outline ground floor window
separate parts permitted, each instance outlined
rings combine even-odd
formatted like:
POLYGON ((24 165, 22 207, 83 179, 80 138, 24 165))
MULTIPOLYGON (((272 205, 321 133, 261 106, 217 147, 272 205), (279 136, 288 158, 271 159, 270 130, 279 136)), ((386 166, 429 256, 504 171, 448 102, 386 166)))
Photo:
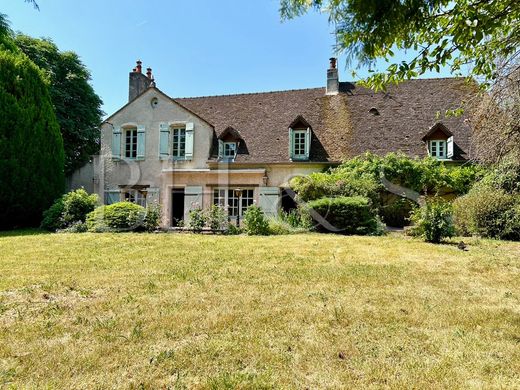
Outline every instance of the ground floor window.
POLYGON ((241 189, 241 193, 240 195, 236 189, 222 188, 216 188, 213 192, 213 204, 222 206, 227 208, 229 216, 233 217, 242 216, 246 209, 254 203, 254 189, 241 189))
POLYGON ((143 191, 139 190, 131 189, 129 190, 125 190, 123 193, 123 197, 124 201, 135 203, 141 206, 146 207, 146 197, 143 191))

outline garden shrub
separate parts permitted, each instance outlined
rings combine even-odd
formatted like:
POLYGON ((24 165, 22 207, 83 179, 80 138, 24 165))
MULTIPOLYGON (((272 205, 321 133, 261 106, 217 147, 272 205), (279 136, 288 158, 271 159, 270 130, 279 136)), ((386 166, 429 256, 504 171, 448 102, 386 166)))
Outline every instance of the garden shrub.
POLYGON ((160 205, 156 203, 153 203, 146 206, 146 215, 143 222, 143 227, 145 231, 152 232, 158 229, 160 225, 161 219, 161 209, 160 205))
POLYGON ((455 200, 454 205, 454 218, 458 234, 463 235, 477 235, 490 238, 516 240, 520 240, 520 195, 508 193, 501 189, 494 188, 487 184, 483 183, 476 186, 466 195, 455 200))
POLYGON ((120 202, 109 205, 97 207, 94 211, 88 214, 86 222, 88 231, 93 232, 118 231, 126 231, 139 230, 143 229, 143 226, 146 215, 146 209, 139 205, 129 202, 120 202))
POLYGON ((453 209, 450 203, 438 198, 428 200, 422 207, 417 208, 412 212, 411 219, 414 224, 413 231, 414 235, 423 237, 427 242, 440 243, 443 239, 451 237, 455 234, 455 230, 453 220, 453 209))
POLYGON ((280 212, 277 219, 293 228, 302 229, 307 230, 311 228, 313 224, 313 220, 308 213, 303 210, 305 209, 298 207, 300 208, 293 209, 288 212, 280 212))
POLYGON ((248 235, 269 235, 269 225, 268 221, 263 212, 261 208, 253 204, 247 208, 244 214, 244 220, 245 230, 248 235))
POLYGON ((44 211, 41 226, 41 228, 50 231, 56 231, 64 227, 64 223, 62 217, 64 209, 63 197, 59 197, 51 206, 51 207, 44 211))
POLYGON ((41 227, 47 230, 54 231, 61 229, 66 229, 79 222, 84 223, 88 214, 94 210, 99 203, 97 194, 89 194, 82 188, 70 192, 57 199, 51 207, 44 212, 41 227))
POLYGON ((228 216, 226 210, 221 206, 213 204, 206 212, 206 222, 209 228, 216 231, 220 231, 220 230, 224 231, 228 229, 228 216))
POLYGON ((190 228, 195 232, 201 232, 206 224, 206 216, 203 210, 199 207, 198 207, 189 211, 188 226, 190 228))
POLYGON ((384 233, 384 228, 369 198, 357 196, 355 197, 323 198, 309 202, 306 206, 306 209, 317 223, 317 230, 325 232, 334 232, 344 234, 371 235, 380 235, 384 233))

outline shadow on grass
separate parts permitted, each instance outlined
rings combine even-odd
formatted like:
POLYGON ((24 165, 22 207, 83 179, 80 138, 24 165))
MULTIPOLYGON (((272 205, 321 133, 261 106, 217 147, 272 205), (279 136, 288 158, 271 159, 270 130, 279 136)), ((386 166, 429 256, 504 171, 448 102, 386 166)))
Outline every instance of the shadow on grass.
POLYGON ((30 236, 37 235, 42 235, 53 234, 50 232, 42 229, 36 228, 27 228, 25 229, 18 229, 14 230, 0 231, 0 238, 5 237, 30 236))

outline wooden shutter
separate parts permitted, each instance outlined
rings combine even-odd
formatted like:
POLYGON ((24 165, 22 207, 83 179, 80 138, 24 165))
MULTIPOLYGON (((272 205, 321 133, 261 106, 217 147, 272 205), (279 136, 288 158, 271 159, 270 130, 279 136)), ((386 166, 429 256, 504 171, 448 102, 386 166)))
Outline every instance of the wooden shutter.
POLYGON ((218 158, 221 159, 224 157, 224 143, 223 141, 219 139, 218 142, 218 158))
POLYGON ((115 159, 120 159, 121 155, 121 131, 120 127, 113 127, 112 138, 112 158, 115 159))
POLYGON ((188 219, 189 211, 196 208, 202 208, 203 206, 202 202, 203 188, 202 186, 185 186, 184 209, 184 220, 187 221, 188 219))
POLYGON ((167 123, 161 123, 160 126, 160 130, 159 151, 159 155, 160 159, 168 159, 169 155, 170 155, 169 151, 169 147, 170 129, 167 123))
POLYGON ((120 202, 121 198, 121 194, 119 190, 107 190, 109 191, 105 191, 105 204, 108 205, 115 203, 120 202))
POLYGON ((259 206, 267 217, 272 217, 272 218, 276 217, 278 213, 279 191, 279 187, 259 187, 259 206))
POLYGON ((145 141, 146 137, 145 136, 145 126, 139 125, 137 127, 137 152, 136 159, 139 160, 144 160, 145 158, 145 148, 146 150, 145 141))
POLYGON ((188 160, 192 160, 193 156, 194 144, 194 124, 190 122, 188 122, 187 124, 186 122, 185 135, 185 159, 188 160))
POLYGON ((289 130, 289 158, 292 159, 294 158, 294 131, 291 127, 289 130))
POLYGON ((159 204, 159 200, 160 189, 156 187, 150 187, 148 190, 146 201, 147 201, 147 205, 149 205, 153 203, 155 203, 159 204))
POLYGON ((447 140, 447 158, 453 158, 454 154, 454 147, 453 136, 450 136, 447 140))
POLYGON ((305 159, 307 159, 308 160, 310 155, 311 137, 311 129, 309 128, 307 128, 305 135, 305 159))

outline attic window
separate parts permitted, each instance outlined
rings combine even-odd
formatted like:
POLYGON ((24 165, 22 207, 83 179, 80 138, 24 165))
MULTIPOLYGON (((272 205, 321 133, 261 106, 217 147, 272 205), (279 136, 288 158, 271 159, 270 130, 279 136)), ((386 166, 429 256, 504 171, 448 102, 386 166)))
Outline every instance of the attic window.
POLYGON ((422 139, 427 145, 428 153, 431 157, 442 160, 447 159, 452 159, 454 155, 454 144, 453 135, 449 129, 445 125, 441 123, 437 123, 433 126, 432 126, 422 139))
POLYGON ((375 116, 379 116, 380 114, 378 110, 376 109, 378 108, 373 107, 369 110, 369 114, 370 113, 375 116))

